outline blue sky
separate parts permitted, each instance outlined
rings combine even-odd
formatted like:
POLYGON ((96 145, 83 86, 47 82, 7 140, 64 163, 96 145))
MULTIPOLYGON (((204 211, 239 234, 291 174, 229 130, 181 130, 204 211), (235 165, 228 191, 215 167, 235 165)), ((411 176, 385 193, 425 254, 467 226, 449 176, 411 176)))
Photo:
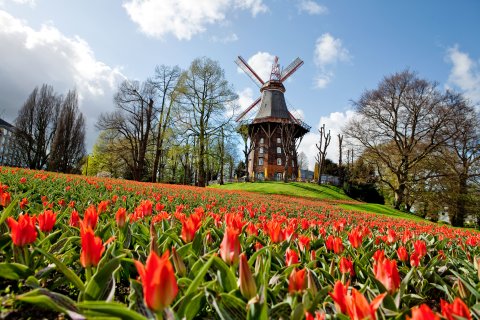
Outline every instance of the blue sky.
MULTIPOLYGON (((409 68, 418 72, 419 76, 439 83, 440 88, 452 88, 462 92, 475 103, 480 102, 480 44, 478 40, 480 1, 412 0, 392 1, 248 0, 130 0, 118 1, 0 0, 0 116, 12 123, 20 107, 34 87, 43 83, 51 83, 58 92, 64 93, 71 88, 76 88, 81 98, 81 108, 87 117, 89 149, 97 136, 94 125, 99 113, 113 110, 112 97, 119 82, 126 78, 143 80, 152 75, 156 64, 177 65, 185 69, 195 57, 206 56, 219 61, 227 77, 240 97, 239 102, 244 108, 259 95, 258 89, 247 76, 238 71, 234 61, 238 54, 250 61, 255 69, 268 73, 274 54, 279 56, 281 66, 286 66, 298 56, 306 62, 286 83, 286 99, 312 127, 312 132, 305 137, 301 149, 306 152, 312 165, 318 128, 323 122, 336 135, 344 123, 353 115, 351 101, 357 99, 364 90, 374 88, 384 76, 409 68)), ((336 161, 336 139, 334 138, 328 153, 336 161)))

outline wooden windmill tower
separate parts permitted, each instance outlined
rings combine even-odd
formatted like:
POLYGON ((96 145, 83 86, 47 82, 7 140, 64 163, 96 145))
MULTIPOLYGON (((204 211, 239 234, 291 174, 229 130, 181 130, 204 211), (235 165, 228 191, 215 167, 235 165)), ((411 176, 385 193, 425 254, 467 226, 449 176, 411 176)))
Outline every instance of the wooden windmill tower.
POLYGON ((248 159, 247 169, 254 180, 270 180, 295 179, 298 173, 297 150, 302 138, 311 129, 304 122, 294 117, 288 109, 284 98, 285 89, 283 82, 295 72, 304 62, 297 57, 287 68, 281 71, 278 62, 278 57, 275 57, 269 81, 263 81, 260 77, 240 55, 235 62, 255 83, 260 89, 261 96, 250 105, 243 113, 238 116, 237 121, 244 121, 246 115, 255 107, 259 105, 256 115, 253 120, 247 122, 249 138, 253 146, 248 159))

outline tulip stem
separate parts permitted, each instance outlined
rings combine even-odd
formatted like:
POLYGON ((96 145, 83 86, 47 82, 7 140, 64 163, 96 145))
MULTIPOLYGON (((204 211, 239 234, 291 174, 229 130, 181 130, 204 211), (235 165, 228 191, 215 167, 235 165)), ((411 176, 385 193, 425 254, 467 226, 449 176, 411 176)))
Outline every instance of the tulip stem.
POLYGON ((24 264, 27 266, 29 266, 29 251, 27 247, 28 246, 23 246, 23 250, 24 264))
POLYGON ((159 311, 155 313, 156 319, 159 320, 163 320, 163 310, 161 311, 159 311))
POLYGON ((89 281, 91 277, 91 268, 90 266, 86 268, 85 271, 86 278, 86 282, 90 282, 89 281))

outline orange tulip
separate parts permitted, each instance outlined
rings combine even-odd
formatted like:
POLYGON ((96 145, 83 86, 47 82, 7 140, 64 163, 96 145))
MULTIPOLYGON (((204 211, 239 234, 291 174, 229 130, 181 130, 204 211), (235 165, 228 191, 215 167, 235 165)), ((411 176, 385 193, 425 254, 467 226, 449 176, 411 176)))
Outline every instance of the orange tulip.
POLYGON ((381 304, 386 294, 386 293, 381 294, 376 297, 370 304, 367 300, 357 289, 352 289, 351 295, 347 297, 347 311, 350 319, 357 320, 369 319, 374 320, 376 319, 376 312, 378 308, 381 304))
POLYGON ((178 288, 173 267, 169 259, 169 252, 168 250, 160 257, 153 251, 151 251, 147 259, 145 267, 139 260, 134 262, 141 279, 143 288, 144 300, 148 308, 155 312, 160 312, 171 304, 175 298, 178 292, 178 288))
POLYGON ((297 264, 299 261, 299 257, 296 251, 289 248, 286 251, 285 255, 286 265, 289 266, 293 264, 297 264))
POLYGON ((347 299, 348 282, 347 285, 343 285, 341 281, 337 281, 334 286, 333 293, 329 293, 330 296, 333 300, 335 304, 338 313, 339 312, 345 314, 347 314, 347 302, 346 297, 347 299))
POLYGON ((397 251, 398 259, 403 262, 404 262, 408 261, 408 253, 405 247, 402 246, 397 249, 397 251))
POLYGON ((440 317, 431 310, 426 304, 421 304, 423 305, 417 306, 412 308, 412 317, 406 316, 406 320, 440 320, 440 317))
POLYGON ((72 210, 69 222, 69 225, 75 227, 79 227, 80 223, 80 219, 79 214, 76 210, 72 210))
POLYGON ((424 257, 427 253, 426 243, 424 241, 420 240, 416 240, 414 243, 414 249, 416 253, 417 253, 420 258, 424 257))
POLYGON ((37 237, 37 232, 35 227, 35 223, 36 217, 34 216, 30 216, 27 214, 25 215, 20 215, 17 221, 11 217, 7 218, 7 223, 11 231, 11 237, 13 242, 15 246, 22 247, 35 241, 37 237))
POLYGON ((116 222, 118 227, 122 228, 125 224, 126 220, 126 209, 121 207, 121 208, 118 209, 115 216, 116 222))
POLYGON ((457 296, 451 304, 450 304, 442 299, 440 304, 441 306, 441 311, 443 316, 449 320, 454 320, 460 317, 463 318, 470 320, 472 319, 468 306, 459 298, 457 296))
POLYGON ((340 271, 342 274, 349 273, 352 277, 355 273, 354 270, 353 263, 350 259, 343 257, 340 259, 339 266, 340 271))
POLYGON ((56 214, 51 210, 45 210, 45 211, 39 214, 38 217, 39 227, 42 232, 48 232, 52 230, 56 221, 56 214))
POLYGON ((238 262, 239 256, 241 250, 239 238, 239 235, 236 229, 226 226, 224 237, 220 245, 220 254, 223 260, 228 264, 232 265, 238 262))
POLYGON ((289 292, 291 293, 300 292, 304 290, 306 286, 306 270, 304 269, 298 271, 294 268, 289 277, 289 292))
POLYGON ((85 212, 83 220, 83 223, 85 227, 89 226, 92 230, 95 229, 96 225, 98 221, 98 213, 96 208, 94 205, 90 205, 85 212))
POLYGON ((191 215, 190 217, 182 219, 182 226, 181 237, 184 241, 186 244, 194 240, 195 234, 199 228, 201 223, 194 218, 194 215, 191 215))
POLYGON ((93 231, 90 226, 81 225, 81 250, 80 261, 83 267, 86 268, 98 265, 105 248, 100 237, 96 237, 93 231))
POLYGON ((354 229, 349 233, 348 237, 349 241, 351 244, 353 248, 357 248, 361 246, 362 242, 363 239, 362 234, 358 229, 354 229))
POLYGON ((257 291, 256 284, 251 272, 245 252, 240 255, 239 272, 239 285, 241 294, 247 299, 251 299, 256 295, 257 291))
POLYGON ((400 279, 397 266, 397 260, 391 260, 384 258, 374 262, 373 267, 374 274, 377 280, 379 280, 383 285, 390 293, 394 293, 400 286, 400 279))

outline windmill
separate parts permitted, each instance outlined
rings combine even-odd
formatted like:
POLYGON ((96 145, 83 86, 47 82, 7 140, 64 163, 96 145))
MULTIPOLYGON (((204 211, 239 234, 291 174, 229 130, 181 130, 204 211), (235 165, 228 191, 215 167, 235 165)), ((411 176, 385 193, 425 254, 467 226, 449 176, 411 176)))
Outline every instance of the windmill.
POLYGON ((236 121, 245 123, 245 116, 259 104, 259 107, 255 117, 244 125, 248 125, 248 133, 252 146, 248 161, 247 169, 250 175, 259 180, 278 180, 295 178, 298 171, 296 151, 304 135, 309 132, 310 127, 301 120, 297 118, 288 110, 284 95, 286 90, 283 84, 304 62, 299 58, 295 59, 287 68, 281 70, 276 56, 272 67, 270 77, 267 81, 263 80, 243 58, 239 56, 235 62, 252 80, 260 89, 261 96, 237 117, 236 121))

